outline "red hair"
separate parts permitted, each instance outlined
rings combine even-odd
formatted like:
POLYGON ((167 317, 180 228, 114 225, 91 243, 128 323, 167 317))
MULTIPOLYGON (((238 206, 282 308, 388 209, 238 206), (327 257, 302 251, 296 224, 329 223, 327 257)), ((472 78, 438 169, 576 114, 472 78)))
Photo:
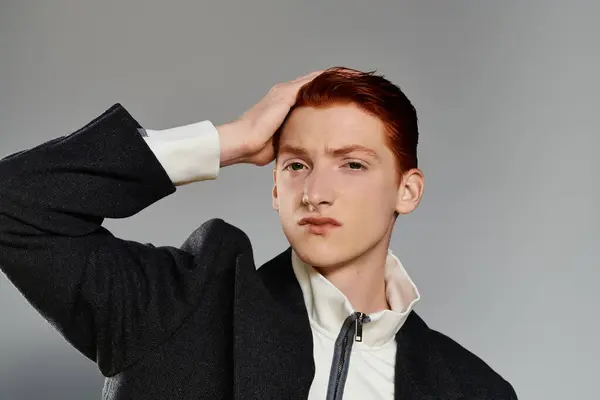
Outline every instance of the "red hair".
MULTIPOLYGON (((381 120, 385 127, 387 142, 388 146, 395 155, 400 175, 411 168, 417 168, 418 121, 415 108, 400 88, 373 71, 365 72, 343 67, 334 67, 328 69, 300 89, 295 104, 289 114, 296 108, 305 106, 318 108, 338 104, 354 104, 381 120)), ((279 140, 284 123, 273 139, 274 148, 278 150, 279 140)))

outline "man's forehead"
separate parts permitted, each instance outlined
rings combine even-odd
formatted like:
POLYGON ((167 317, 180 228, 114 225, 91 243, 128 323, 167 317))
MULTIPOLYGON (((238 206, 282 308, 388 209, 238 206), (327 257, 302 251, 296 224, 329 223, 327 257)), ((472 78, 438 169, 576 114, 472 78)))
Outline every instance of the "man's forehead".
POLYGON ((303 107, 293 111, 281 132, 278 143, 278 153, 299 154, 297 155, 323 154, 333 156, 346 154, 352 152, 360 152, 370 155, 374 158, 381 158, 382 153, 388 148, 385 132, 385 127, 378 118, 374 117, 355 105, 335 105, 323 108, 303 107))
POLYGON ((336 127, 336 129, 294 129, 284 130, 279 138, 278 147, 279 152, 300 152, 303 150, 317 152, 330 153, 339 149, 353 148, 357 150, 378 152, 387 147, 386 136, 384 132, 376 127, 372 129, 367 128, 363 129, 353 127, 357 129, 343 129, 343 127, 336 127))

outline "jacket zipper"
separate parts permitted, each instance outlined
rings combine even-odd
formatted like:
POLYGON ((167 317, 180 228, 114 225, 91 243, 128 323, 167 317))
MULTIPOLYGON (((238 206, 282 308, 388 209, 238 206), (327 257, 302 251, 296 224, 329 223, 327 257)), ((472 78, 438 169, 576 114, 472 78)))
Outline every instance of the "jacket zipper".
POLYGON ((365 314, 359 312, 356 321, 356 333, 355 340, 358 342, 362 342, 362 334, 363 320, 365 316, 365 314))
POLYGON ((346 318, 343 324, 335 344, 333 358, 332 362, 326 400, 337 400, 342 399, 350 358, 353 341, 362 342, 363 335, 362 332, 364 323, 370 322, 370 318, 365 314, 361 312, 355 312, 346 318))

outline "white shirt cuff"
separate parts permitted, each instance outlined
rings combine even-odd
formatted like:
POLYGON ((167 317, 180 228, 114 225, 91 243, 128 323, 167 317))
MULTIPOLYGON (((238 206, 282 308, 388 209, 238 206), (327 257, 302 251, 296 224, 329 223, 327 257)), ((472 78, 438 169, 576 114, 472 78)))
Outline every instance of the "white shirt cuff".
POLYGON ((213 124, 209 120, 164 130, 140 130, 141 135, 146 134, 143 138, 155 155, 175 185, 178 186, 197 181, 216 179, 218 175, 220 166, 220 140, 218 132, 213 124))

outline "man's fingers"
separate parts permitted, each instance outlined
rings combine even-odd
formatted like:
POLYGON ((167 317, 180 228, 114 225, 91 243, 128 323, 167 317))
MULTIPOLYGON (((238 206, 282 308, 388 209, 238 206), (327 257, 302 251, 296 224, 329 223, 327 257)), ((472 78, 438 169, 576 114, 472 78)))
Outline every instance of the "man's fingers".
POLYGON ((287 82, 289 83, 285 85, 290 91, 294 93, 298 92, 301 87, 307 83, 311 81, 322 73, 324 71, 316 71, 309 74, 303 76, 293 81, 287 82))
POLYGON ((287 101, 295 97, 301 87, 325 71, 323 70, 317 70, 305 75, 299 77, 294 80, 290 81, 284 82, 279 83, 272 87, 267 98, 273 99, 273 98, 282 100, 287 101))
POLYGON ((324 72, 324 70, 319 70, 311 72, 311 73, 300 76, 293 80, 292 82, 297 82, 303 80, 308 80, 312 79, 317 76, 324 72))

